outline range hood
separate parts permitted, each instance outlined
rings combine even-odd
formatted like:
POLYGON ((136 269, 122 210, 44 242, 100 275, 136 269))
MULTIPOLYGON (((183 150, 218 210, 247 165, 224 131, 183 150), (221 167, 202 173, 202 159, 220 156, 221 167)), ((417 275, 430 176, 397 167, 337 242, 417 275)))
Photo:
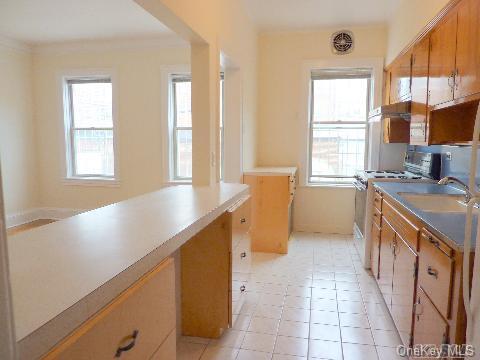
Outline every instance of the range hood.
POLYGON ((405 101, 397 103, 394 104, 384 105, 373 110, 369 114, 369 118, 381 116, 381 118, 401 118, 409 121, 411 117, 411 101, 405 101))

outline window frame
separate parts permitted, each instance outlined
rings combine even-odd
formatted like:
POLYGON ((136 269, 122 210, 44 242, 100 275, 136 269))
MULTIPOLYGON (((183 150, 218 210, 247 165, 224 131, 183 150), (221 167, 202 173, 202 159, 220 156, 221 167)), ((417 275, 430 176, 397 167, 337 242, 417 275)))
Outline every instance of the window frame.
POLYGON ((63 172, 63 176, 64 184, 69 185, 104 186, 120 186, 118 131, 117 110, 117 98, 116 77, 114 72, 110 70, 80 70, 78 71, 70 71, 59 75, 61 84, 62 94, 62 101, 61 101, 64 124, 64 145, 63 150, 65 161, 63 172), (113 142, 114 166, 114 176, 98 174, 77 174, 76 170, 74 131, 83 128, 75 128, 73 116, 73 102, 71 85, 76 82, 81 83, 110 82, 112 87, 112 128, 97 127, 85 128, 88 130, 112 130, 113 142))
MULTIPOLYGON (((162 67, 161 73, 162 95, 161 99, 162 113, 162 136, 163 142, 162 146, 163 154, 163 182, 167 185, 174 185, 191 184, 193 179, 184 177, 176 177, 176 141, 174 113, 176 110, 175 106, 173 82, 174 78, 180 78, 191 79, 191 70, 189 65, 170 65, 162 67)), ((224 165, 225 151, 225 108, 225 96, 224 92, 220 95, 223 96, 223 128, 220 128, 221 132, 220 136, 223 137, 220 148, 222 161, 220 165, 220 180, 223 180, 225 169, 224 165)), ((220 80, 226 81, 223 69, 220 74, 220 80)))
POLYGON ((173 181, 180 182, 192 182, 192 177, 186 177, 178 176, 178 144, 177 135, 178 131, 185 130, 190 130, 193 136, 193 130, 192 126, 188 127, 177 127, 177 120, 176 93, 175 89, 176 83, 183 82, 191 82, 191 76, 184 74, 172 74, 170 78, 169 84, 170 92, 170 100, 171 110, 169 111, 171 115, 171 122, 172 126, 171 139, 172 147, 171 151, 172 165, 172 172, 171 177, 173 181))
POLYGON ((364 151, 364 168, 366 168, 368 163, 369 134, 368 129, 368 114, 372 107, 372 85, 373 73, 372 69, 356 68, 347 68, 343 69, 311 69, 310 74, 308 124, 308 134, 307 185, 350 185, 354 176, 329 174, 325 175, 312 175, 313 161, 313 133, 315 129, 315 125, 364 125, 365 136, 364 151), (322 79, 341 79, 356 78, 367 79, 366 117, 364 122, 354 121, 346 121, 336 120, 321 122, 313 122, 314 110, 314 81, 322 79), (313 74, 318 71, 326 73, 324 77, 313 74), (313 181, 314 178, 324 179, 326 180, 331 179, 331 181, 313 181))

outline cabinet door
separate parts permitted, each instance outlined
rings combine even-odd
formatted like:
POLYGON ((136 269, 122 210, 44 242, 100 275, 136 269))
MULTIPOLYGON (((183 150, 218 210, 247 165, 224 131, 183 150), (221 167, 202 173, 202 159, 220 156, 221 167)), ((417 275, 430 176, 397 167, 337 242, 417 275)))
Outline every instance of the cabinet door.
POLYGON ((457 21, 457 11, 452 11, 433 31, 430 37, 431 46, 429 64, 429 106, 433 106, 448 101, 453 100, 454 88, 455 59, 456 45, 457 21))
POLYGON ((412 53, 411 50, 406 53, 396 60, 391 69, 390 102, 395 103, 404 100, 410 96, 411 84, 411 57, 412 53))
POLYGON ((419 287, 416 295, 415 312, 414 331, 413 344, 432 344, 440 347, 442 344, 447 343, 449 329, 448 324, 439 313, 420 287, 419 287))
POLYGON ((427 110, 428 88, 429 63, 430 37, 427 36, 414 46, 412 58, 412 84, 411 88, 412 100, 412 106, 411 111, 412 113, 410 125, 410 144, 419 145, 427 143, 427 110))
POLYGON ((463 97, 472 94, 480 92, 480 66, 477 64, 480 57, 480 2, 477 0, 464 0, 459 4, 458 11, 457 49, 456 54, 457 75, 456 79, 455 98, 463 97))
POLYGON ((380 229, 377 224, 373 223, 372 226, 372 230, 371 235, 372 239, 371 262, 371 269, 375 278, 378 279, 379 269, 380 246, 380 237, 381 233, 380 229))
POLYGON ((411 341, 413 313, 413 306, 415 299, 416 271, 417 265, 417 256, 414 251, 410 248, 402 238, 397 233, 396 238, 396 244, 394 256, 394 269, 393 280, 392 303, 391 313, 404 345, 409 346, 411 341))
POLYGON ((382 222, 380 251, 378 283, 381 292, 389 309, 391 310, 392 284, 393 278, 393 271, 394 255, 393 253, 395 241, 395 231, 384 217, 382 222))

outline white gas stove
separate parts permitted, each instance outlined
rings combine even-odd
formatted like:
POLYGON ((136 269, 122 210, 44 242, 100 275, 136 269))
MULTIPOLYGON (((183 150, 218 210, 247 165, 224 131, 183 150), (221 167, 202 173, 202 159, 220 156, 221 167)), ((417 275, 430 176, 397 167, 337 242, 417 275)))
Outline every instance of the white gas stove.
POLYGON ((358 171, 355 177, 354 185, 356 189, 355 202, 354 242, 360 255, 363 264, 366 269, 370 269, 371 235, 373 216, 371 209, 373 205, 374 195, 373 184, 376 182, 434 182, 440 178, 441 162, 441 154, 422 153, 413 151, 409 151, 405 153, 404 166, 404 170, 368 170, 358 171))

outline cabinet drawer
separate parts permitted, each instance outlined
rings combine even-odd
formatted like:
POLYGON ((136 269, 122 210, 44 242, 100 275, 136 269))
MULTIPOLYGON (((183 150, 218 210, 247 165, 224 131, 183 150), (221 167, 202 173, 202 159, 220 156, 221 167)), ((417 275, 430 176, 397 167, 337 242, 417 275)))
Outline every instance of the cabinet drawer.
POLYGON ((289 179, 289 192, 292 200, 296 190, 296 180, 295 176, 290 176, 289 179))
POLYGON ((450 318, 451 298, 453 278, 453 268, 454 262, 451 256, 453 251, 437 238, 428 232, 424 230, 421 236, 419 256, 419 284, 429 297, 436 307, 445 318, 450 318))
POLYGON ((397 233, 407 242, 410 247, 416 251, 418 250, 418 238, 419 230, 417 226, 416 226, 403 215, 398 211, 385 199, 383 199, 382 210, 383 215, 389 222, 397 233))
POLYGON ((373 209, 373 221, 376 225, 380 227, 381 225, 381 219, 382 215, 380 211, 375 207, 373 209))
POLYGON ((383 199, 381 193, 376 190, 375 189, 374 198, 374 204, 375 208, 377 208, 381 213, 382 209, 382 205, 383 199))
POLYGON ((231 215, 232 229, 232 249, 236 248, 242 240, 245 235, 249 230, 251 225, 251 196, 246 196, 233 205, 228 211, 231 215))
POLYGON ((79 328, 59 345, 46 355, 44 359, 63 359, 67 360, 76 359, 112 359, 118 353, 122 359, 150 359, 175 327, 175 284, 174 263, 172 259, 167 259, 143 277, 106 307, 79 328))

